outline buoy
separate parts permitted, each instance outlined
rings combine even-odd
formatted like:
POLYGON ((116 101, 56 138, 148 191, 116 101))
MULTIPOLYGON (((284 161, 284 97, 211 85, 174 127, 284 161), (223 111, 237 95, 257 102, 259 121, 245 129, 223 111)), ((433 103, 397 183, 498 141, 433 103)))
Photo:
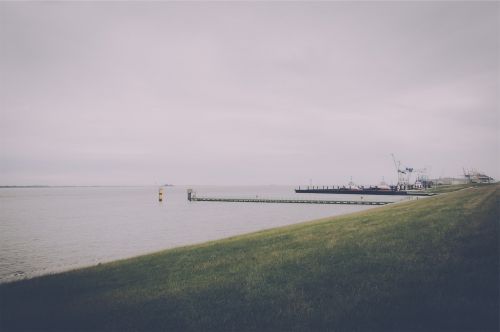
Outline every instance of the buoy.
POLYGON ((160 187, 159 190, 159 202, 162 202, 163 200, 163 188, 160 187))

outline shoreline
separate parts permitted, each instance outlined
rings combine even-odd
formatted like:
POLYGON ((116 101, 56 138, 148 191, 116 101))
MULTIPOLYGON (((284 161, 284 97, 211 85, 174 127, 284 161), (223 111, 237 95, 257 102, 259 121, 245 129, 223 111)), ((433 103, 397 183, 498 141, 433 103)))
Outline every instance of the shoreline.
POLYGON ((178 246, 168 247, 152 251, 148 251, 135 255, 119 258, 112 258, 108 260, 104 260, 91 264, 73 264, 69 269, 64 267, 50 271, 50 272, 33 273, 29 276, 25 276, 20 278, 7 280, 6 279, 0 280, 0 285, 15 283, 50 276, 82 270, 99 266, 143 257, 177 249, 187 249, 201 245, 208 244, 215 242, 233 239, 233 238, 265 232, 302 224, 311 223, 323 220, 346 216, 373 210, 397 204, 410 202, 417 199, 415 198, 408 198, 385 205, 371 205, 363 206, 364 209, 360 211, 348 212, 337 215, 324 217, 319 219, 305 220, 290 224, 276 227, 266 228, 254 231, 214 239, 206 241, 197 242, 178 246))
MULTIPOLYGON (((325 220, 330 220, 341 217, 354 215, 359 213, 363 213, 367 211, 373 211, 377 209, 412 202, 421 199, 425 199, 438 196, 452 192, 472 188, 473 186, 461 188, 452 191, 447 191, 431 196, 416 197, 410 196, 402 196, 402 199, 386 205, 380 205, 366 206, 366 209, 360 211, 348 212, 341 214, 317 219, 301 221, 292 224, 275 227, 267 228, 255 231, 228 236, 211 240, 182 245, 178 246, 168 247, 162 249, 140 253, 136 255, 119 258, 111 258, 108 260, 104 260, 91 264, 73 264, 69 269, 64 267, 47 272, 35 272, 30 275, 19 278, 6 279, 0 280, 0 285, 9 284, 38 278, 87 269, 107 264, 129 260, 177 249, 188 249, 194 247, 219 241, 223 241, 242 236, 255 234, 268 231, 277 230, 291 226, 317 222, 325 220)), ((85 187, 109 187, 107 186, 39 186, 31 187, 27 186, 22 188, 62 188, 85 187)), ((452 188, 453 186, 447 186, 452 188)))
POLYGON ((499 305, 498 300, 498 198, 499 184, 404 202, 344 215, 305 222, 162 251, 87 268, 0 285, 1 312, 0 327, 5 330, 42 328, 52 330, 67 330, 76 327, 87 330, 292 330, 498 330, 499 305))

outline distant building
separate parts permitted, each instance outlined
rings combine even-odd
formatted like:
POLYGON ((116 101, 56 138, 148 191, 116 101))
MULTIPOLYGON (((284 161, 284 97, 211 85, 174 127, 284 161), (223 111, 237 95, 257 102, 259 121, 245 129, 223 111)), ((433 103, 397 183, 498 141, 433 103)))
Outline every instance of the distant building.
POLYGON ((467 184, 468 183, 490 183, 495 182, 493 178, 483 173, 481 173, 475 170, 470 171, 468 170, 464 170, 464 176, 467 184))

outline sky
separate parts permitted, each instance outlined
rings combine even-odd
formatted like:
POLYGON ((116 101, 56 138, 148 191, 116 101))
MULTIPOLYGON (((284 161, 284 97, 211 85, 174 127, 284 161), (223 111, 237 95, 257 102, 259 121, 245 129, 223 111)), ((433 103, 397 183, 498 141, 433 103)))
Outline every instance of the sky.
POLYGON ((499 149, 500 2, 463 2, 0 2, 0 185, 116 185, 195 184, 246 185, 289 184, 343 185, 351 179, 358 184, 396 183, 397 175, 391 153, 405 166, 427 170, 430 177, 461 176, 463 167, 479 170, 500 179, 499 149))

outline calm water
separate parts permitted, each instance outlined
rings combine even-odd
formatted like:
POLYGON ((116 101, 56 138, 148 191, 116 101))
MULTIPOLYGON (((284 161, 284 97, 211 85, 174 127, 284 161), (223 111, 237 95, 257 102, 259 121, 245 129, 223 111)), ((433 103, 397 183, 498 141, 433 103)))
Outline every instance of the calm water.
MULTIPOLYGON (((76 188, 30 188, 0 189, 0 282, 15 280, 129 257, 164 249, 207 241, 244 233, 367 209, 367 206, 234 203, 202 202, 187 202, 185 187, 166 187, 164 203, 157 202, 158 187, 114 187, 76 188)), ((331 195, 294 194, 292 187, 276 186, 258 187, 195 187, 199 196, 240 197, 320 198, 329 199, 331 195)), ((370 200, 399 201, 402 197, 372 196, 370 200)), ((336 195, 335 198, 355 200, 361 197, 353 195, 336 195)))

